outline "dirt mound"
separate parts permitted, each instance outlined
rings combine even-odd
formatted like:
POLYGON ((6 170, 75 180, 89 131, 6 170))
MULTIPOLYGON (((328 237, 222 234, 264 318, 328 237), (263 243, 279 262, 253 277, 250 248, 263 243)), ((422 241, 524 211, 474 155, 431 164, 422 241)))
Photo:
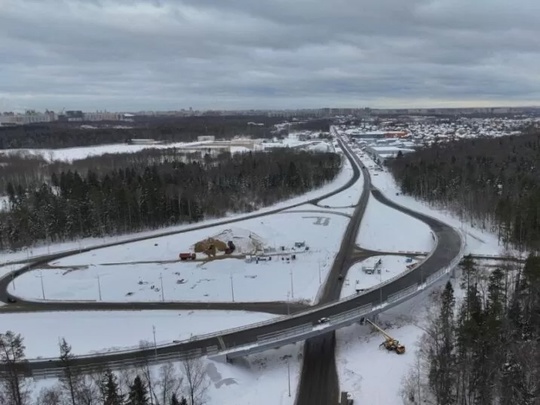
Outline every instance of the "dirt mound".
POLYGON ((235 251, 231 253, 242 254, 253 254, 259 252, 263 252, 266 244, 263 238, 251 231, 240 228, 228 228, 215 235, 196 243, 193 247, 194 251, 198 253, 203 253, 213 257, 220 253, 225 254, 230 249, 230 243, 232 242, 235 251))

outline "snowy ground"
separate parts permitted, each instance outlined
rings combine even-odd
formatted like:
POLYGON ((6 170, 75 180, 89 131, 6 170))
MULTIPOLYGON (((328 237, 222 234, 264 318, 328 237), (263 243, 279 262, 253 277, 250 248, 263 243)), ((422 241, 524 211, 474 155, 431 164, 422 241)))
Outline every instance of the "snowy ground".
MULTIPOLYGON (((203 358, 203 365, 206 371, 208 387, 204 400, 206 405, 293 405, 300 376, 302 362, 301 358, 303 347, 303 343, 298 343, 260 354, 248 356, 231 364, 216 362, 203 358)), ((58 382, 54 379, 36 381, 32 386, 34 399, 41 388, 50 387, 58 382)), ((161 366, 153 366, 151 368, 155 381, 159 381, 159 370, 161 366)), ((177 374, 183 376, 183 369, 181 363, 174 363, 177 374)), ((185 384, 181 393, 186 395, 185 384)))
POLYGON ((429 227, 420 221, 405 214, 384 205, 370 196, 364 217, 362 221, 357 241, 360 247, 378 251, 389 251, 396 252, 400 251, 423 252, 427 252, 434 248, 434 241, 429 227))
MULTIPOLYGON (((2 257, 1 262, 4 263, 9 261, 30 260, 32 257, 67 251, 75 249, 86 248, 112 242, 132 239, 138 237, 157 235, 168 232, 184 230, 203 225, 210 225, 228 219, 236 218, 240 219, 247 216, 279 209, 283 209, 321 196, 327 194, 344 185, 352 178, 352 171, 346 169, 346 164, 343 169, 336 177, 335 180, 317 189, 304 194, 261 209, 250 213, 238 214, 232 214, 224 218, 210 218, 195 224, 185 224, 172 227, 164 228, 132 234, 120 235, 112 237, 96 238, 88 238, 80 240, 54 244, 47 246, 42 246, 34 247, 15 252, 2 252, 2 257)), ((312 210, 314 206, 309 206, 312 210)))
POLYGON ((94 156, 98 156, 106 154, 133 153, 139 152, 145 149, 159 149, 182 148, 200 145, 210 142, 198 142, 186 143, 179 142, 176 143, 140 145, 120 144, 99 145, 86 147, 65 148, 57 149, 8 149, 0 151, 0 153, 9 155, 18 154, 33 156, 40 156, 49 162, 58 161, 70 162, 83 159, 94 156))
POLYGON ((77 355, 139 347, 141 341, 153 342, 153 326, 155 326, 156 340, 157 344, 172 343, 173 340, 183 340, 195 335, 209 333, 267 320, 275 317, 275 315, 240 311, 113 311, 87 312, 74 312, 26 313, 0 314, 0 334, 10 330, 19 333, 24 337, 27 358, 46 357, 58 357, 58 340, 63 337, 72 345, 73 351, 77 355))
POLYGON ((375 165, 367 154, 359 154, 360 158, 366 165, 370 166, 371 178, 373 185, 380 189, 386 197, 404 206, 412 209, 432 216, 445 222, 466 233, 466 253, 481 254, 490 254, 494 255, 503 254, 505 250, 499 243, 495 234, 481 229, 468 223, 462 223, 454 213, 445 210, 441 210, 431 206, 425 202, 421 201, 409 196, 402 195, 391 174, 386 171, 380 172, 373 171, 375 165), (376 172, 378 176, 373 176, 376 172))
MULTIPOLYGON (((362 194, 363 188, 363 177, 364 176, 360 175, 359 179, 349 188, 333 196, 326 199, 322 200, 318 203, 319 206, 328 208, 329 207, 348 207, 355 206, 358 202, 362 194)), ((345 169, 351 172, 351 178, 353 174, 353 168, 348 160, 345 169)))
POLYGON ((353 393, 355 403, 375 405, 399 405, 403 403, 400 394, 403 379, 416 361, 416 352, 418 348, 418 342, 423 333, 426 311, 431 305, 431 292, 425 292, 411 300, 378 316, 375 322, 406 347, 406 354, 398 355, 393 352, 389 352, 378 346, 384 341, 384 337, 367 325, 355 325, 336 331, 336 357, 341 389, 353 393))
POLYGON ((341 298, 347 297, 356 293, 358 289, 368 289, 389 279, 407 270, 407 266, 417 263, 417 259, 410 258, 410 262, 406 256, 376 256, 354 264, 349 270, 341 291, 341 298), (377 269, 373 274, 367 274, 361 269, 370 268, 380 269, 380 274, 377 269), (376 266, 379 259, 381 262, 380 267, 376 266))
POLYGON ((27 273, 16 279, 16 290, 10 284, 9 291, 15 295, 28 299, 42 299, 42 280, 46 299, 57 300, 98 300, 100 288, 102 301, 174 301, 232 301, 240 301, 313 300, 332 263, 338 249, 349 218, 333 214, 299 213, 282 213, 227 225, 92 251, 52 262, 48 268, 27 273), (236 234, 252 232, 264 241, 266 246, 274 249, 282 256, 272 256, 272 261, 247 263, 241 258, 229 258, 207 262, 181 262, 177 260, 179 252, 187 252, 194 243, 227 229, 233 229, 236 234), (291 250, 295 242, 305 242, 309 249, 291 250), (296 260, 279 260, 296 253, 296 260), (280 246, 285 246, 285 252, 280 253, 280 246))
POLYGON ((244 361, 238 361, 231 365, 211 361, 210 366, 215 365, 218 373, 213 379, 213 383, 209 391, 209 398, 208 405, 290 405, 294 404, 301 371, 303 343, 298 343, 294 345, 288 345, 275 350, 269 351, 261 354, 248 356, 244 361), (290 372, 290 397, 288 386, 290 372))

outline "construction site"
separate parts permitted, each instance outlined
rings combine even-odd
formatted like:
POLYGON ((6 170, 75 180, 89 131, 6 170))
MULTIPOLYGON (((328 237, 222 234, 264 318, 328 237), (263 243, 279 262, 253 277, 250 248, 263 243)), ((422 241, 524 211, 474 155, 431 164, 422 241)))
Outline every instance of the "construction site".
POLYGON ((200 261, 205 262, 228 258, 244 259, 246 263, 257 263, 266 261, 277 260, 288 262, 295 260, 298 253, 308 251, 309 247, 303 242, 295 242, 294 246, 290 247, 282 246, 278 248, 268 246, 264 239, 255 233, 241 228, 228 228, 217 234, 204 239, 197 242, 192 245, 190 251, 181 252, 178 257, 180 261, 200 261))

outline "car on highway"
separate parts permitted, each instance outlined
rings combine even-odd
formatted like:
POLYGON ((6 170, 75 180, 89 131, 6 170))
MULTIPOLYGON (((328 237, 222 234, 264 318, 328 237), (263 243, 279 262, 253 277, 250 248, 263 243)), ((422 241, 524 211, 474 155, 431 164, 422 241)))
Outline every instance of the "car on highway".
POLYGON ((329 322, 330 322, 330 318, 326 317, 321 317, 323 318, 319 318, 316 322, 316 324, 325 324, 329 322))
POLYGON ((7 298, 7 302, 10 303, 16 303, 17 301, 16 299, 10 296, 7 298))

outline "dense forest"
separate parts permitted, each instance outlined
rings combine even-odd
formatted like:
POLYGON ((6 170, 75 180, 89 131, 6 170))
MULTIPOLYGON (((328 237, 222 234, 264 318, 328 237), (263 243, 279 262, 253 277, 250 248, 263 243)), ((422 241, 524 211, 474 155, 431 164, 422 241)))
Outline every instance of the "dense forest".
POLYGON ((187 142, 196 140, 199 135, 213 135, 221 139, 229 139, 239 135, 250 136, 254 138, 267 138, 272 137, 273 125, 282 122, 281 118, 261 116, 197 116, 192 117, 140 117, 134 122, 117 122, 97 128, 80 128, 81 124, 92 126, 99 125, 95 122, 81 123, 66 123, 58 122, 10 127, 0 127, 0 149, 31 148, 60 148, 106 144, 125 142, 132 138, 154 139, 162 141, 187 142), (115 128, 121 125, 125 128, 115 128), (253 125, 255 123, 264 125, 253 125))
POLYGON ((335 177, 341 168, 341 156, 331 153, 314 153, 284 149, 267 152, 254 152, 239 154, 205 155, 202 159, 190 160, 182 156, 159 155, 159 160, 149 164, 133 164, 128 166, 97 170, 89 169, 83 173, 76 170, 64 170, 52 173, 50 181, 29 188, 17 183, 8 183, 6 189, 9 201, 8 211, 0 213, 0 250, 17 249, 42 241, 54 242, 84 237, 97 237, 199 221, 204 218, 224 216, 232 212, 248 212, 321 186, 335 177))
POLYGON ((501 241, 507 246, 512 246, 522 249, 540 250, 540 134, 537 132, 516 136, 470 139, 447 143, 439 143, 411 154, 398 157, 387 164, 401 188, 402 192, 425 200, 457 213, 464 221, 471 222, 484 229, 497 233, 501 241))
POLYGON ((461 288, 466 295, 458 305, 451 282, 447 284, 432 312, 423 338, 420 343, 418 362, 406 379, 403 391, 404 404, 463 405, 536 405, 540 403, 540 279, 540 257, 531 254, 523 267, 506 266, 487 272, 482 271, 469 256, 462 263, 461 288))
POLYGON ((139 366, 133 369, 126 369, 116 373, 106 366, 99 370, 95 369, 90 373, 77 365, 70 345, 63 338, 59 342, 59 359, 57 363, 60 373, 59 380, 55 385, 47 386, 36 392, 32 392, 33 384, 25 353, 24 337, 9 331, 0 335, 0 404, 5 405, 154 405, 202 405, 206 402, 210 381, 203 362, 199 359, 189 358, 179 358, 177 363, 167 363, 154 370, 149 361, 149 352, 153 355, 152 344, 143 341, 140 346, 145 354, 139 366))
MULTIPOLYGON (((187 162, 195 160, 201 160, 206 155, 215 155, 216 151, 208 150, 187 152, 181 149, 173 148, 153 148, 149 147, 138 152, 132 153, 110 153, 69 161, 46 159, 48 156, 35 155, 21 151, 11 154, 0 154, 0 195, 6 195, 8 183, 21 185, 25 188, 33 188, 38 187, 44 182, 50 182, 53 174, 73 170, 85 175, 90 169, 99 174, 105 174, 115 169, 134 166, 143 166, 154 163, 158 163, 166 159, 173 159, 187 162)), ((218 159, 228 159, 229 155, 224 154, 218 159)))

